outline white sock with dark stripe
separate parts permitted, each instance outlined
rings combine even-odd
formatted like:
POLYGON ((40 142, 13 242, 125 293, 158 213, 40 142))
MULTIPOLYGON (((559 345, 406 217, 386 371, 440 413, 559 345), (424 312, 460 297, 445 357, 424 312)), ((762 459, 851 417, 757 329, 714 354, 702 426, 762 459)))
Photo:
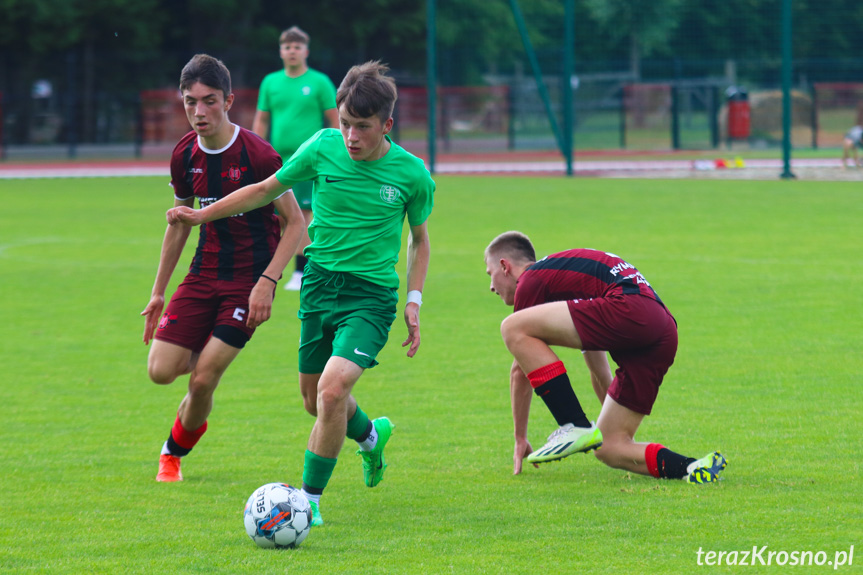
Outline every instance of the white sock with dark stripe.
POLYGON ((378 434, 372 423, 371 430, 367 438, 361 441, 358 440, 357 442, 361 450, 367 452, 373 450, 377 443, 378 438, 378 434))

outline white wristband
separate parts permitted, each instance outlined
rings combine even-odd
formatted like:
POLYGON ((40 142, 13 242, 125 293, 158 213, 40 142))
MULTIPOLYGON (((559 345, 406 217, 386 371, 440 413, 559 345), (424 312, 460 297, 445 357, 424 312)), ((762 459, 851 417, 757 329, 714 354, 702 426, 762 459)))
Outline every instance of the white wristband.
POLYGON ((412 290, 407 293, 407 303, 414 303, 421 307, 422 304, 422 292, 416 290, 412 290))

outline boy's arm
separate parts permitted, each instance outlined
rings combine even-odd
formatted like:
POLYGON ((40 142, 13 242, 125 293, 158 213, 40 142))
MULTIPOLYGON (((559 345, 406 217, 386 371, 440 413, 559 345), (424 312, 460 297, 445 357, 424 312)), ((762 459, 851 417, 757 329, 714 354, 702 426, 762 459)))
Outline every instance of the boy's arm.
POLYGON ((193 226, 254 210, 271 202, 287 187, 296 182, 281 184, 274 173, 266 180, 248 185, 201 209, 197 210, 185 206, 177 207, 168 210, 166 218, 169 224, 181 223, 193 226))
MULTIPOLYGON (((427 274, 430 256, 430 244, 427 225, 427 221, 419 225, 410 226, 410 234, 408 238, 407 261, 407 286, 408 294, 414 291, 422 293, 427 274)), ((404 316, 408 331, 408 338, 402 343, 402 347, 409 346, 407 357, 414 357, 420 345, 420 335, 419 310, 421 302, 413 302, 409 299, 405 306, 404 316)))
POLYGON ((329 128, 333 128, 338 129, 340 126, 338 110, 336 108, 332 108, 324 111, 324 115, 327 122, 329 128))
MULTIPOLYGON (((190 226, 180 223, 167 226, 163 240, 156 277, 151 293, 151 297, 146 307, 140 314, 145 317, 145 327, 143 337, 143 342, 148 345, 157 326, 165 304, 165 293, 168 284, 181 255, 191 230, 190 226)), ((191 209, 195 198, 190 198, 185 200, 175 199, 174 204, 175 208, 183 206, 191 209)))
POLYGON ((248 327, 254 329, 271 317, 275 286, 274 281, 279 278, 295 253, 305 228, 304 218, 292 192, 288 191, 273 202, 281 217, 284 217, 287 223, 273 257, 262 275, 258 280, 250 295, 249 302, 250 311, 247 321, 248 327))
POLYGON ((601 404, 603 404, 609 387, 613 378, 609 363, 605 351, 582 351, 585 362, 589 369, 593 388, 601 404))
POLYGON ((269 112, 258 109, 254 117, 252 131, 263 139, 268 140, 271 121, 271 113, 269 112))
MULTIPOLYGON (((527 432, 530 409, 533 392, 529 381, 517 362, 513 360, 510 376, 510 384, 511 404, 514 427, 514 438, 515 442, 513 460, 514 464, 513 475, 521 474, 524 459, 532 452, 532 448, 527 438, 527 432)), ((533 467, 539 467, 535 463, 533 467)))

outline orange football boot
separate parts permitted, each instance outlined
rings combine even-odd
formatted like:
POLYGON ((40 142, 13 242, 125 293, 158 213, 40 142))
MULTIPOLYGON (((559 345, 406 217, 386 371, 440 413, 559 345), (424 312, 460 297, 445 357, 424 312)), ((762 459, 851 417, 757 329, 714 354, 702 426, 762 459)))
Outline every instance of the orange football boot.
POLYGON ((181 462, 181 458, 168 454, 161 454, 159 461, 159 468, 156 481, 163 482, 171 482, 182 481, 183 479, 182 473, 180 468, 181 462))

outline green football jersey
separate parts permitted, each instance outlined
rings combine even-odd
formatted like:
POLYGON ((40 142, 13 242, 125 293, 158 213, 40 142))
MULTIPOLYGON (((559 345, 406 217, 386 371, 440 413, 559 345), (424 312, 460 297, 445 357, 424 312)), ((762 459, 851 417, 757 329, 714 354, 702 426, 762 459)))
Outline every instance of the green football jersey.
POLYGON ((312 243, 305 250, 305 256, 314 263, 332 272, 348 272, 366 280, 386 287, 399 288, 399 279, 395 268, 401 248, 401 239, 405 215, 412 227, 424 223, 432 211, 435 184, 422 161, 390 140, 391 146, 386 155, 375 161, 356 161, 350 158, 339 130, 325 128, 305 142, 277 173, 278 181, 287 187, 298 181, 314 180, 312 209, 314 216, 308 230, 312 243))
POLYGON ((257 109, 262 110, 271 114, 270 143, 284 160, 290 157, 304 141, 314 134, 324 126, 324 111, 336 108, 336 91, 334 85, 326 75, 313 69, 308 69, 304 74, 295 78, 288 77, 283 69, 265 76, 260 86, 257 109))

